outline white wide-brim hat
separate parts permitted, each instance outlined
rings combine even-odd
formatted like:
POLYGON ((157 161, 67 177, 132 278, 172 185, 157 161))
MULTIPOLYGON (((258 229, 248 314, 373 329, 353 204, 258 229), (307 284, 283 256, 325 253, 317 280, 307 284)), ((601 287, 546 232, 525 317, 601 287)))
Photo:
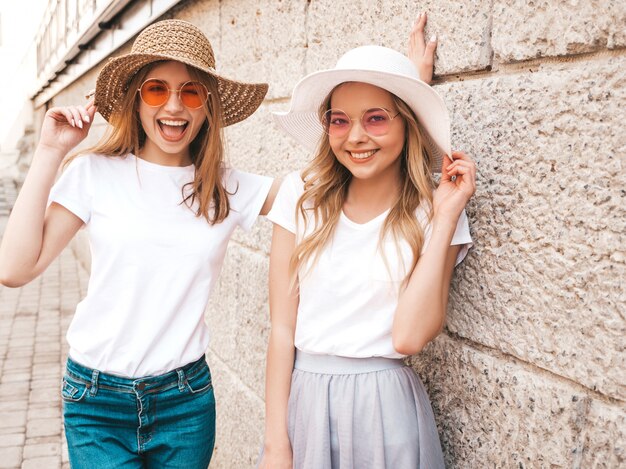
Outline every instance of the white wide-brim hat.
POLYGON ((404 101, 414 112, 425 138, 424 144, 432 159, 431 168, 433 172, 440 172, 443 154, 451 155, 450 130, 450 121, 448 111, 442 98, 432 87, 420 80, 414 65, 409 58, 399 52, 385 47, 370 45, 353 49, 344 54, 338 61, 335 68, 316 72, 305 77, 298 82, 293 91, 289 112, 274 112, 273 116, 278 125, 302 145, 311 151, 316 149, 324 132, 318 113, 319 108, 324 100, 335 87, 346 82, 362 82, 374 85, 388 91, 404 101))

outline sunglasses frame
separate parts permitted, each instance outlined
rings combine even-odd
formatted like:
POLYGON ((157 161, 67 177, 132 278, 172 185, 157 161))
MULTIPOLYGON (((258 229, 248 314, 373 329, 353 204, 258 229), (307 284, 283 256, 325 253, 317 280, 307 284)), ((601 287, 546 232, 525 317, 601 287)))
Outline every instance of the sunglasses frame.
POLYGON ((394 119, 400 115, 400 110, 394 115, 392 116, 390 111, 382 107, 376 107, 365 110, 358 119, 352 118, 344 111, 340 109, 336 108, 332 108, 327 110, 322 116, 321 123, 325 133, 330 137, 333 137, 329 131, 329 126, 325 125, 324 121, 326 116, 333 111, 336 112, 340 112, 344 114, 350 122, 350 125, 344 134, 338 135, 340 136, 335 135, 334 137, 339 138, 343 137, 349 133, 352 127, 352 122, 358 120, 363 130, 368 136, 373 137, 378 137, 386 135, 389 131, 388 127, 387 131, 381 134, 372 134, 368 132, 362 122, 364 117, 368 112, 376 110, 382 110, 388 115, 390 124, 389 123, 389 127, 394 119))
POLYGON ((190 109, 199 109, 204 106, 208 100, 208 98, 211 93, 204 84, 196 80, 191 80, 186 82, 181 85, 179 89, 170 89, 165 81, 160 79, 152 78, 148 78, 143 82, 137 90, 142 101, 146 105, 153 108, 160 107, 166 104, 170 97, 172 92, 177 93, 180 101, 184 106, 190 109), (146 83, 151 81, 162 83, 167 91, 167 96, 163 103, 158 105, 152 105, 146 102, 142 94, 142 89, 146 83), (184 87, 190 83, 199 85, 203 87, 206 92, 206 97, 200 106, 194 107, 189 106, 185 104, 180 94, 184 87))

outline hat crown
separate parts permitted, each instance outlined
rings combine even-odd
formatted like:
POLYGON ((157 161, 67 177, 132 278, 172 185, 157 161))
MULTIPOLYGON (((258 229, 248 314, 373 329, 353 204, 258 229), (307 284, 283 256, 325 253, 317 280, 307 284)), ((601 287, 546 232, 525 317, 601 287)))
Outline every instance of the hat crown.
POLYGON ((345 53, 338 61, 334 70, 363 70, 397 74, 407 76, 419 80, 421 80, 413 64, 408 57, 399 52, 389 48, 373 45, 368 45, 355 48, 345 53))
POLYGON ((151 25, 139 34, 132 46, 131 54, 139 54, 163 56, 165 59, 178 60, 188 63, 193 63, 203 68, 215 69, 215 59, 212 47, 205 35, 195 26, 185 21, 179 20, 164 20, 151 25))

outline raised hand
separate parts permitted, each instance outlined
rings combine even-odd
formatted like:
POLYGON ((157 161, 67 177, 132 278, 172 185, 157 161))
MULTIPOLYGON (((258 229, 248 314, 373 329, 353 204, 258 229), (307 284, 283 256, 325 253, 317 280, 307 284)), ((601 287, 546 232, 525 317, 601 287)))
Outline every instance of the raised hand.
POLYGON ((86 106, 71 106, 51 108, 46 112, 43 123, 40 136, 39 145, 45 147, 57 150, 64 155, 77 145, 87 136, 95 114, 96 109, 92 99, 88 102, 86 106))
POLYGON ((432 82, 435 50, 437 46, 437 40, 435 35, 431 36, 428 42, 425 41, 424 33, 424 29, 427 21, 427 17, 426 13, 420 13, 414 24, 409 36, 408 47, 408 56, 415 66, 421 80, 428 84, 432 82))
POLYGON ((433 205, 435 216, 440 215, 457 219, 476 189, 476 166, 473 160, 463 152, 452 152, 453 160, 445 156, 442 163, 441 178, 439 185, 434 194, 433 205))

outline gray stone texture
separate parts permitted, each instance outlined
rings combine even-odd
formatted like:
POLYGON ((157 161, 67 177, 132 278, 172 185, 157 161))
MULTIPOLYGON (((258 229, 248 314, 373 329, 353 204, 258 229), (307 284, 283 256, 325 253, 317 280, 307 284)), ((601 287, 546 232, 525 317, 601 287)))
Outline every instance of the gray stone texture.
POLYGON ((452 290, 448 329, 461 336, 516 356, 620 400, 626 399, 624 356, 624 338, 626 331, 623 315, 626 296, 624 292, 626 231, 625 177, 623 169, 624 132, 619 130, 626 118, 625 59, 621 56, 590 61, 583 66, 548 66, 534 74, 517 74, 448 84, 438 87, 451 109, 454 145, 476 156, 479 168, 477 193, 468 208, 475 245, 468 258, 458 269, 452 290))
MULTIPOLYGON (((211 339, 210 350, 242 381, 254 389, 260 399, 263 395, 265 368, 264 369, 267 338, 269 332, 267 298, 267 283, 268 269, 266 254, 252 251, 235 243, 230 243, 223 269, 211 298, 207 312, 206 319, 211 331, 211 339)), ((230 394, 225 398, 232 399, 230 394)))
POLYGON ((380 45, 393 48, 406 53, 408 46, 408 32, 420 12, 426 11, 428 16, 427 37, 436 34, 439 42, 435 72, 439 75, 486 69, 491 65, 490 29, 491 25, 490 1, 455 0, 442 2, 434 0, 417 2, 360 0, 352 1, 323 0, 311 2, 306 23, 307 27, 308 50, 306 64, 306 73, 333 67, 338 57, 353 47, 370 44, 380 45))
POLYGON ((573 382, 568 382, 509 356, 442 335, 425 349, 424 353, 410 360, 423 379, 431 398, 448 466, 462 468, 487 467, 616 467, 625 462, 624 407, 617 403, 610 403, 604 398, 573 382), (600 465, 581 465, 581 461, 594 462, 600 465))
POLYGON ((217 420, 217 434, 215 450, 211 463, 211 467, 228 469, 233 468, 254 468, 256 464, 261 448, 264 423, 264 403, 258 396, 260 387, 264 387, 263 381, 254 382, 242 380, 239 372, 231 368, 218 356, 210 352, 207 356, 211 367, 212 377, 215 389, 217 420))
POLYGON ((221 40, 220 55, 223 71, 239 80, 254 82, 267 82, 271 84, 268 99, 289 96, 295 80, 302 72, 302 65, 306 56, 305 13, 308 2, 302 0, 278 2, 274 0, 238 0, 221 3, 221 40))
POLYGON ((605 49, 612 49, 626 46, 626 3, 619 0, 545 0, 541 1, 509 0, 495 0, 492 9, 493 20, 492 45, 495 57, 498 61, 507 62, 525 60, 549 56, 565 56, 605 49))

